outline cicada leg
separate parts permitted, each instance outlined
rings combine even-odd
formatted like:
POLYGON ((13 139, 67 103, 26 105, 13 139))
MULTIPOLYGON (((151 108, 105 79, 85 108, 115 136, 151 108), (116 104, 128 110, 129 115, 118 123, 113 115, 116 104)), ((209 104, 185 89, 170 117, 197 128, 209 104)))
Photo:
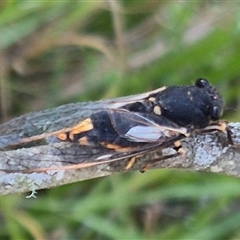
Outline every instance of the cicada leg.
POLYGON ((180 141, 178 140, 173 143, 174 147, 172 148, 177 152, 172 154, 171 154, 154 159, 149 161, 140 171, 142 173, 146 172, 152 165, 158 162, 163 161, 168 159, 177 157, 181 155, 184 155, 186 152, 182 146, 180 141))

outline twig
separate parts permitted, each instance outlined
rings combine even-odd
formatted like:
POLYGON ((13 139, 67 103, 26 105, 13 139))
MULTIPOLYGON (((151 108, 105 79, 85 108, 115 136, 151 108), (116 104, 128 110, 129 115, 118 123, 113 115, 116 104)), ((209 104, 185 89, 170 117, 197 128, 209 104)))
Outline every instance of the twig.
MULTIPOLYGON (((0 147, 2 151, 0 153, 0 191, 1 195, 31 191, 58 186, 69 183, 113 174, 126 171, 126 167, 130 159, 113 151, 102 148, 96 148, 65 142, 60 142, 52 141, 50 136, 52 132, 56 132, 64 128, 68 128, 75 125, 93 112, 100 111, 105 105, 105 101, 100 101, 93 103, 81 103, 64 105, 58 108, 31 113, 12 120, 0 126, 0 147), (94 163, 101 161, 118 157, 121 156, 120 160, 90 167, 84 167, 86 163, 94 163), (31 142, 19 145, 18 144, 23 139, 38 135, 41 141, 31 142), (73 167, 76 169, 63 169, 67 166, 73 167), (46 169, 40 171, 37 169, 46 169)), ((229 127, 232 132, 232 139, 235 145, 230 145, 226 134, 221 132, 191 136, 182 140, 182 145, 186 153, 181 155, 157 162, 151 165, 150 168, 178 168, 189 169, 195 171, 206 171, 240 177, 240 152, 239 148, 240 140, 240 123, 230 123, 229 127)), ((174 153, 173 148, 167 148, 162 150, 158 149, 153 152, 147 153, 137 157, 136 162, 128 171, 141 170, 150 160, 160 158, 174 153)))

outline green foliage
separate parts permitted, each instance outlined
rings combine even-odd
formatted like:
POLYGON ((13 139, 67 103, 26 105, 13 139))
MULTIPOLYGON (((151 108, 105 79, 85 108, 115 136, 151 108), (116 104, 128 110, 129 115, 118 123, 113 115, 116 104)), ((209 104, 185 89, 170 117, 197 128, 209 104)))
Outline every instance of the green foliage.
MULTIPOLYGON (((187 1, 183 2, 155 1, 62 1, 5 1, 0 3, 0 43, 1 113, 2 121, 26 112, 57 106, 64 103, 102 99, 143 92, 167 85, 193 84, 197 77, 205 77, 218 87, 226 101, 226 119, 239 121, 240 63, 240 31, 239 4, 232 2, 187 1)), ((0 238, 5 239, 219 239, 239 238, 240 234, 240 213, 239 209, 240 183, 238 179, 206 173, 196 173, 180 170, 165 170, 153 170, 142 174, 137 172, 124 174, 77 183, 48 190, 39 191, 36 199, 26 199, 25 195, 5 196, 0 197, 0 221, 1 225, 0 238)))

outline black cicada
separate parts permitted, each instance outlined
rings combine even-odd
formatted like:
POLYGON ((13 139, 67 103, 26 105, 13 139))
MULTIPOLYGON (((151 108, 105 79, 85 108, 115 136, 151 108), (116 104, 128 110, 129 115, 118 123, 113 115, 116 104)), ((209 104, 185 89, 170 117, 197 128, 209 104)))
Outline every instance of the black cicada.
MULTIPOLYGON (((61 142, 69 142, 77 145, 108 149, 112 152, 124 153, 124 158, 134 156, 151 151, 157 148, 165 148, 170 146, 174 147, 174 142, 188 136, 193 132, 197 130, 210 131, 215 130, 226 131, 226 124, 222 124, 218 121, 222 114, 223 110, 223 101, 218 91, 210 85, 208 81, 204 79, 197 79, 195 85, 163 87, 153 91, 141 94, 105 101, 102 108, 97 108, 95 113, 92 112, 84 119, 74 126, 60 129, 49 133, 32 136, 23 139, 19 142, 24 143, 45 138, 54 139, 61 142)), ((97 164, 116 161, 123 158, 112 158, 103 161, 90 162, 89 167, 97 164)), ((81 163, 76 167, 81 169, 81 163)))
MULTIPOLYGON (((223 101, 220 95, 216 89, 210 85, 208 81, 204 79, 197 79, 195 85, 191 86, 176 86, 164 87, 144 95, 137 95, 133 97, 120 99, 114 103, 109 102, 109 106, 105 109, 90 116, 68 131, 58 135, 59 139, 65 141, 76 142, 81 145, 103 146, 116 151, 127 151, 131 154, 137 146, 145 150, 147 144, 147 151, 151 150, 151 147, 165 147, 173 143, 177 140, 190 135, 192 131, 196 131, 197 129, 224 130, 226 125, 217 124, 210 127, 210 123, 217 120, 221 117, 223 110, 223 101)), ((137 150, 138 154, 143 150, 137 150)))
POLYGON ((194 86, 164 87, 156 91, 151 92, 145 97, 138 96, 128 99, 124 98, 113 104, 109 103, 109 107, 90 116, 74 127, 69 131, 59 134, 58 138, 65 141, 77 142, 81 145, 101 145, 112 149, 119 150, 125 148, 143 145, 146 143, 157 143, 160 145, 169 140, 180 135, 188 136, 193 130, 207 128, 211 121, 216 121, 221 117, 223 110, 223 101, 216 89, 211 86, 207 80, 203 79, 198 79, 194 86))

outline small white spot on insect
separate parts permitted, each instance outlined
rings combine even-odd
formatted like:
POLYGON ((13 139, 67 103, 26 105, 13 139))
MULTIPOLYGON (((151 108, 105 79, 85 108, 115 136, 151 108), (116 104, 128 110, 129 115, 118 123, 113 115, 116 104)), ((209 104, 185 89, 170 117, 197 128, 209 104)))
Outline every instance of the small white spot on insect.
POLYGON ((190 100, 191 100, 192 102, 193 98, 191 91, 188 91, 187 94, 188 95, 190 100))
POLYGON ((157 115, 161 115, 161 110, 160 106, 155 106, 153 110, 153 112, 157 115))
POLYGON ((155 102, 156 98, 155 97, 151 97, 147 99, 150 100, 148 101, 155 102))
POLYGON ((105 154, 107 155, 103 155, 101 156, 96 158, 96 160, 100 160, 104 159, 109 158, 113 155, 111 154, 105 154))

